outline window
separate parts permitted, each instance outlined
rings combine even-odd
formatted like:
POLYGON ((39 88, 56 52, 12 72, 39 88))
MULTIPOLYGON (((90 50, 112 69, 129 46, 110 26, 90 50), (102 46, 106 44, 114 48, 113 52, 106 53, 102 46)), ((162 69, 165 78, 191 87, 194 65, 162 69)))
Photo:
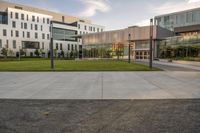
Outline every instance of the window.
POLYGON ((99 28, 97 28, 97 32, 99 32, 99 28))
POLYGON ((42 42, 42 49, 44 49, 44 42, 42 42))
POLYGON ((60 50, 63 50, 62 43, 60 45, 60 50))
POLYGON ((85 26, 85 30, 87 30, 87 26, 85 26))
POLYGON ((3 36, 7 36, 7 32, 6 29, 3 29, 3 36))
POLYGON ((24 20, 24 14, 21 14, 21 20, 24 20))
POLYGON ((43 23, 45 23, 45 18, 43 18, 43 23))
POLYGON ((0 48, 2 48, 2 40, 0 38, 0 48))
POLYGON ((56 48, 58 51, 58 43, 56 43, 56 48))
POLYGON ((49 34, 47 34, 47 38, 49 41, 50 37, 49 34))
POLYGON ((13 40, 13 49, 16 49, 16 40, 13 40))
POLYGON ((71 46, 72 51, 74 51, 74 45, 72 43, 71 46))
POLYGON ((24 23, 24 29, 27 29, 27 23, 24 23))
POLYGON ((13 37, 13 31, 11 29, 11 37, 13 37))
POLYGON ((77 45, 75 45, 75 49, 77 52, 77 45))
POLYGON ((38 30, 38 27, 36 23, 35 26, 35 30, 38 30))
POLYGON ((43 26, 41 24, 41 31, 43 31, 43 26))
POLYGON ((22 21, 21 23, 21 29, 23 29, 23 25, 24 25, 22 21))
POLYGON ((15 19, 18 19, 19 18, 19 14, 17 13, 15 13, 15 19))
POLYGON ((101 32, 103 32, 103 29, 101 29, 101 32))
POLYGON ((9 40, 6 40, 6 48, 9 48, 9 40))
POLYGON ((39 22, 39 17, 37 17, 37 22, 39 22))
POLYGON ((16 28, 16 22, 14 21, 12 21, 12 27, 15 28, 16 28))
POLYGON ((23 39, 25 36, 25 32, 23 30, 22 35, 23 33, 23 39))
POLYGON ((33 28, 33 24, 31 24, 31 31, 33 28))
POLYGON ((94 33, 96 30, 94 26, 93 29, 94 33))
POLYGON ((47 17, 47 24, 49 24, 49 19, 47 17))
POLYGON ((35 16, 32 16, 32 21, 35 22, 35 16))
POLYGON ((70 50, 70 44, 68 44, 68 50, 70 50))
POLYGON ((82 31, 80 31, 80 34, 82 34, 82 31))
POLYGON ((27 38, 30 38, 30 32, 27 32, 27 38))
POLYGON ((42 39, 45 39, 45 35, 46 34, 42 33, 42 39))
POLYGON ((13 12, 10 12, 10 18, 13 18, 13 12))
POLYGON ((80 24, 78 24, 78 29, 80 29, 80 24))
POLYGON ((15 31, 16 37, 19 37, 19 31, 15 31))
POLYGON ((38 33, 35 33, 35 39, 38 39, 38 33))
POLYGON ((27 14, 27 22, 29 20, 29 16, 27 14))
POLYGON ((62 17, 62 21, 64 24, 65 20, 65 17, 63 15, 62 17))

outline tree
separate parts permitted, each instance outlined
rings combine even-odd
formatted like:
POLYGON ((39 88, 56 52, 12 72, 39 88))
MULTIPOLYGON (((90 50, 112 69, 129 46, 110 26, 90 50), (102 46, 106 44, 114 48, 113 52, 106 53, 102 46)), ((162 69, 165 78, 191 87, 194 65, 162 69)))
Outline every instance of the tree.
POLYGON ((7 58, 8 54, 8 49, 6 48, 2 48, 1 53, 4 57, 5 58, 7 58))
POLYGON ((8 56, 14 56, 14 51, 10 49, 8 49, 8 53, 7 51, 8 56))
POLYGON ((40 55, 40 53, 38 49, 36 49, 34 53, 38 58, 40 55))
POLYGON ((60 54, 60 55, 63 59, 65 56, 65 54, 63 50, 62 50, 60 54))
POLYGON ((26 54, 27 53, 23 50, 25 49, 20 49, 20 55, 22 56, 26 54))
POLYGON ((57 57, 58 56, 57 49, 54 49, 54 57, 57 57))

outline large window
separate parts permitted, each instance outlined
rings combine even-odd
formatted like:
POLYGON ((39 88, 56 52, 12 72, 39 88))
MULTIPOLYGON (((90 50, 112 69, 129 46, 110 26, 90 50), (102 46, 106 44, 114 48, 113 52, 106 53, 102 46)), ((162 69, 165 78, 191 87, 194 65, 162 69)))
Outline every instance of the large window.
POLYGON ((16 37, 19 37, 19 31, 15 31, 16 37))
POLYGON ((35 16, 32 16, 32 21, 35 22, 35 16))
POLYGON ((38 27, 36 23, 35 26, 35 30, 38 30, 38 27))
POLYGON ((16 22, 14 21, 12 21, 12 27, 15 28, 16 28, 16 22))
POLYGON ((136 41, 135 45, 136 43, 136 49, 140 49, 141 50, 146 49, 144 50, 149 49, 149 41, 136 41))
POLYGON ((53 28, 53 36, 54 40, 69 41, 76 41, 78 40, 74 37, 72 36, 75 35, 77 34, 77 31, 69 30, 65 29, 53 28))
POLYGON ((24 23, 24 29, 27 29, 27 23, 24 23))
POLYGON ((21 14, 21 20, 24 20, 24 14, 21 14))
POLYGON ((8 16, 6 12, 0 12, 0 24, 8 24, 8 16))
POLYGON ((27 32, 27 38, 30 38, 30 32, 27 32))
POLYGON ((13 49, 16 49, 16 40, 13 40, 13 49))
POLYGON ((19 18, 19 14, 17 13, 15 13, 15 19, 18 19, 19 18))
POLYGON ((6 29, 3 29, 3 36, 7 36, 7 32, 6 29))
POLYGON ((42 33, 42 39, 45 39, 45 35, 46 34, 42 33))
POLYGON ((35 39, 38 39, 38 33, 35 33, 35 39))
POLYGON ((39 42, 23 41, 22 42, 22 47, 25 49, 39 49, 40 47, 39 46, 39 42))

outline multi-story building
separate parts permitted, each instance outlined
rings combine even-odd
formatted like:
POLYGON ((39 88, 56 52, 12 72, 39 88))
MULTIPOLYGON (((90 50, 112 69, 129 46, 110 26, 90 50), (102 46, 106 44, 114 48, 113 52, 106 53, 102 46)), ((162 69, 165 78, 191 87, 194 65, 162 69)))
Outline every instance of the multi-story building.
POLYGON ((67 53, 80 50, 82 44, 82 40, 75 37, 75 35, 92 33, 96 32, 100 32, 104 31, 104 26, 94 25, 90 20, 78 18, 77 17, 69 16, 59 13, 22 5, 11 3, 1 1, 0 4, 0 50, 3 48, 7 48, 10 56, 15 56, 19 53, 20 49, 25 50, 27 56, 34 56, 34 52, 36 49, 40 50, 43 56, 49 56, 50 42, 51 35, 53 35, 54 42, 53 46, 59 56, 62 50, 65 53, 67 53), (52 31, 50 25, 51 21, 53 24, 52 31))
POLYGON ((179 12, 172 13, 158 16, 155 17, 155 24, 162 27, 170 30, 173 31, 176 29, 174 28, 183 27, 195 25, 199 25, 200 23, 200 8, 194 8, 196 9, 187 10, 179 12))
MULTIPOLYGON (((149 58, 150 42, 150 30, 149 26, 140 27, 136 26, 133 26, 128 28, 119 30, 102 32, 100 33, 96 33, 84 35, 82 36, 83 42, 83 57, 86 58, 117 58, 126 59, 128 58, 128 54, 129 44, 131 45, 131 58, 134 60, 140 59, 139 60, 147 59, 149 58)), ((166 38, 167 37, 173 36, 173 32, 158 26, 154 26, 153 29, 153 45, 154 57, 157 57, 157 50, 158 52, 160 42, 166 38)))
POLYGON ((177 56, 186 57, 191 56, 200 58, 199 57, 200 53, 198 52, 200 49, 200 8, 194 8, 196 9, 187 10, 164 15, 156 16, 155 19, 155 25, 157 25, 170 30, 175 34, 171 37, 167 38, 163 41, 161 42, 160 49, 159 57, 168 57, 166 58, 173 57, 179 57, 177 56))

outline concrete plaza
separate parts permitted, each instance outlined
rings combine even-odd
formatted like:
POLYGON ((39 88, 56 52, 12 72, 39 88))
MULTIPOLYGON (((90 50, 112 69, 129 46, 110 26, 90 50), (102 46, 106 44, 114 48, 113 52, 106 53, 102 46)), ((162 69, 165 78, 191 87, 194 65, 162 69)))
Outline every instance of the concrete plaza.
POLYGON ((162 72, 35 72, 4 72, 0 73, 0 98, 17 99, 171 99, 200 98, 200 72, 195 72, 189 71, 185 72, 181 71, 164 71, 162 72))

